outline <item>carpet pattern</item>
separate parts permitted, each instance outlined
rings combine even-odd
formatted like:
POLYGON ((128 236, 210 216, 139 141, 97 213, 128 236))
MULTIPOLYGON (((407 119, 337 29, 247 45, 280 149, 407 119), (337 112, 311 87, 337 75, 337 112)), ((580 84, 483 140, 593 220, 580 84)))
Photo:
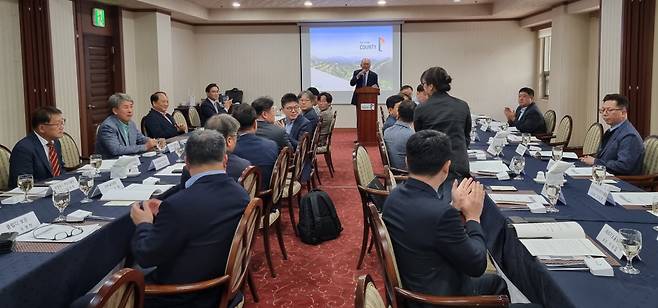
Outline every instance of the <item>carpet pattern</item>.
MULTIPOLYGON (((260 301, 255 303, 247 289, 245 307, 353 307, 357 276, 368 273, 372 276, 381 294, 384 287, 374 247, 371 254, 366 256, 361 271, 355 268, 360 249, 363 224, 361 204, 354 177, 352 162, 352 152, 356 135, 356 129, 336 129, 332 141, 332 152, 335 174, 331 179, 323 156, 319 156, 318 161, 322 185, 319 187, 331 196, 344 229, 339 238, 315 246, 302 243, 295 235, 291 227, 287 209, 282 210, 282 224, 288 260, 283 260, 273 232, 271 237, 272 257, 277 277, 271 278, 264 255, 261 236, 254 242, 254 255, 251 263, 260 301)), ((367 147, 376 172, 380 172, 382 168, 377 147, 367 147)), ((298 221, 297 209, 296 220, 298 221)))

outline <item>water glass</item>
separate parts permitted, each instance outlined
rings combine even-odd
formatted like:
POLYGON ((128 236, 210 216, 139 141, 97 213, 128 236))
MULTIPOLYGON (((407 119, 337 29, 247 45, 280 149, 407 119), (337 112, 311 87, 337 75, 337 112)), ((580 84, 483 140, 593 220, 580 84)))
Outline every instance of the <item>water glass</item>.
POLYGON ((176 148, 175 153, 177 155, 178 159, 177 158, 176 162, 184 162, 183 158, 182 160, 182 156, 184 153, 184 146, 180 145, 180 146, 176 148))
POLYGON ((475 130, 471 130, 470 135, 470 139, 471 143, 475 142, 477 138, 477 134, 475 130))
POLYGON ((522 176, 521 175, 524 171, 525 163, 525 159, 522 155, 517 155, 512 158, 512 159, 510 163, 510 167, 512 171, 516 174, 515 180, 523 180, 522 176))
POLYGON ((639 270, 633 267, 632 262, 633 258, 638 255, 642 247, 642 235, 640 231, 633 229, 619 229, 619 233, 621 237, 621 242, 624 253, 627 259, 627 263, 624 267, 620 267, 620 271, 633 275, 641 273, 639 270))
POLYGON ((163 154, 164 150, 166 146, 166 140, 161 138, 157 140, 156 145, 156 152, 158 156, 164 155, 163 154))
POLYGON ((503 149, 503 147, 502 143, 501 143, 494 141, 494 144, 493 148, 496 155, 495 156, 496 159, 501 159, 499 158, 503 156, 500 154, 502 153, 503 149))
POLYGON ((602 165, 594 165, 592 168, 592 178, 596 184, 600 185, 605 181, 606 175, 606 166, 602 165))
POLYGON ((509 124, 505 122, 501 122, 500 126, 500 130, 503 131, 507 131, 507 130, 509 126, 509 124))
MULTIPOLYGON (((655 197, 654 195, 652 202, 651 211, 658 216, 658 195, 656 195, 655 197)), ((652 226, 653 230, 658 231, 658 226, 652 226)))
POLYGON ((99 171, 102 164, 102 155, 98 154, 93 154, 91 155, 90 156, 90 164, 95 170, 94 178, 95 177, 99 177, 99 171))
POLYGON ((561 146, 554 146, 552 149, 552 159, 555 161, 559 161, 562 159, 563 155, 563 146, 559 145, 561 146))
POLYGON ((63 214, 65 208, 69 205, 70 201, 70 192, 65 188, 61 190, 53 190, 52 196, 52 200, 53 204, 59 211, 59 216, 52 222, 62 222, 66 220, 66 218, 63 214))
POLYGON ((32 201, 28 198, 28 192, 32 189, 34 184, 33 175, 31 174, 22 174, 24 175, 19 175, 17 179, 17 184, 19 188, 24 194, 24 199, 19 203, 28 203, 32 201))
POLYGON ((556 205, 559 199, 561 188, 559 185, 554 185, 548 184, 546 187, 546 194, 548 198, 550 205, 549 207, 546 211, 549 213, 556 213, 560 211, 556 207, 556 205))
POLYGON ((86 173, 82 173, 84 174, 80 175, 78 180, 79 184, 79 188, 83 193, 85 197, 85 198, 80 201, 82 203, 88 203, 94 201, 88 197, 91 192, 94 185, 94 178, 93 174, 86 173))
POLYGON ((531 141, 531 134, 527 133, 522 133, 522 139, 521 143, 525 146, 527 147, 531 141))

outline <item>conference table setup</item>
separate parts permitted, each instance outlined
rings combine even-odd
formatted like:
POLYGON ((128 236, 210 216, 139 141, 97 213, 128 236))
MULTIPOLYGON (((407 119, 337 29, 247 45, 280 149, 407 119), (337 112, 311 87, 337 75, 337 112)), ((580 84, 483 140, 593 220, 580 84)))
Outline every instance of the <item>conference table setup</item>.
POLYGON ((505 274, 530 301, 548 307, 658 307, 658 233, 654 227, 658 225, 658 213, 652 212, 651 202, 658 202, 658 193, 636 193, 642 190, 609 174, 601 185, 593 184, 592 172, 571 153, 564 152, 558 166, 543 155, 553 150, 550 145, 536 141, 526 145, 530 151, 519 145, 518 132, 504 124, 479 119, 473 131, 469 154, 471 162, 471 174, 488 189, 481 221, 490 253, 505 274), (626 261, 622 239, 631 253, 640 246, 639 254, 632 259, 632 265, 639 273, 629 274, 622 271, 626 261), (516 169, 512 160, 518 160, 520 153, 524 153, 523 173, 508 172, 506 167, 516 169), (561 189, 551 192, 545 182, 556 182, 553 172, 561 167, 563 172, 558 172, 557 181, 563 182, 561 189), (650 201, 641 205, 630 205, 623 201, 637 196, 650 201), (498 148, 496 139, 508 140, 508 144, 498 148), (553 201, 558 212, 551 212, 553 201), (502 149, 500 159, 494 156, 502 149), (542 156, 535 156, 537 149, 542 156), (505 168, 497 169, 502 164, 505 168))
MULTIPOLYGON (((41 183, 36 182, 29 195, 32 200, 26 203, 5 204, 13 198, 23 199, 23 195, 16 195, 6 198, 8 193, 2 193, 3 204, 0 210, 0 220, 2 232, 19 232, 12 252, 0 255, 0 307, 68 307, 72 301, 88 292, 115 268, 122 268, 126 259, 126 266, 130 266, 130 241, 135 229, 129 214, 131 204, 137 200, 145 200, 179 183, 182 165, 174 147, 169 146, 167 153, 148 152, 140 155, 126 156, 117 160, 104 160, 94 184, 88 194, 92 197, 90 202, 80 202, 87 196, 78 188, 80 184, 72 179, 81 179, 83 175, 94 175, 97 171, 88 165, 41 183), (52 222, 61 213, 54 205, 58 190, 63 187, 71 195, 63 212, 66 217, 66 223, 39 225, 52 222), (110 179, 110 175, 121 176, 121 171, 113 169, 110 165, 117 165, 121 161, 128 162, 129 170, 124 178, 110 179), (41 193, 32 196, 32 191, 41 193)), ((183 145, 179 137, 169 140, 169 144, 183 145)))

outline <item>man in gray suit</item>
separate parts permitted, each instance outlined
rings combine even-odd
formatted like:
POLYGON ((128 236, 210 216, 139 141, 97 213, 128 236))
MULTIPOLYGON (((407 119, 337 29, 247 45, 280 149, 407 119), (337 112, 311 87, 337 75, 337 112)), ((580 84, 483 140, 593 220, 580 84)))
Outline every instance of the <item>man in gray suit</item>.
POLYGON ((95 152, 102 155, 104 159, 123 155, 134 154, 151 150, 156 146, 158 140, 145 137, 139 130, 136 124, 131 120, 133 115, 133 101, 131 97, 123 93, 114 93, 108 100, 108 104, 112 109, 113 114, 109 116, 101 123, 97 133, 95 147, 95 152))
POLYGON ((276 112, 273 107, 274 103, 272 99, 267 97, 261 97, 253 101, 251 105, 257 113, 257 128, 256 135, 275 141, 278 146, 279 152, 283 147, 287 146, 292 150, 288 135, 284 129, 274 124, 276 115, 276 112))

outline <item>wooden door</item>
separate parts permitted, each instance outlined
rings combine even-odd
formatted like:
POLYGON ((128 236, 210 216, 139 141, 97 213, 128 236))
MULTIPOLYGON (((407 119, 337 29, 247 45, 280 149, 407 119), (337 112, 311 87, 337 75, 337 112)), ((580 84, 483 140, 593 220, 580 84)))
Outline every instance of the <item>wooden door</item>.
POLYGON ((85 87, 86 119, 85 123, 88 132, 84 141, 92 149, 95 142, 95 133, 97 128, 107 116, 112 113, 107 101, 109 96, 113 94, 115 90, 114 79, 114 49, 112 37, 90 34, 84 36, 85 81, 85 87))

